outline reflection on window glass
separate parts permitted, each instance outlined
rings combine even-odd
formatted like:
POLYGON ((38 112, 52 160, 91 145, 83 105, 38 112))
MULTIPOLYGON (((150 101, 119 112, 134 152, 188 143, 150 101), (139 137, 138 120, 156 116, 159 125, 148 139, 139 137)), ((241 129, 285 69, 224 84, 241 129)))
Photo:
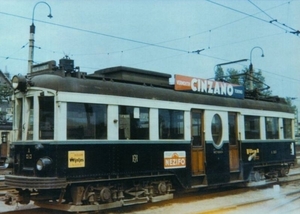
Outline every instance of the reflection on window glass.
POLYGON ((22 140, 22 136, 23 124, 23 99, 17 99, 16 102, 15 116, 17 119, 17 123, 18 131, 17 138, 18 140, 22 140))
POLYGON ((229 141, 230 145, 237 145, 237 114, 235 113, 228 113, 228 117, 229 131, 229 141))
POLYGON ((144 108, 128 106, 119 106, 119 139, 149 139, 149 108, 144 108))
POLYGON ((31 97, 27 98, 27 100, 28 108, 29 112, 27 120, 28 127, 27 130, 27 140, 32 140, 33 138, 33 130, 34 114, 33 116, 34 111, 33 107, 34 103, 34 101, 33 97, 31 97))
POLYGON ((67 139, 107 139, 107 106, 105 105, 94 104, 80 103, 67 103, 67 139))
POLYGON ((289 139, 292 138, 292 120, 290 119, 283 119, 283 125, 284 137, 285 139, 289 139))
POLYGON ((266 134, 266 139, 279 139, 279 133, 278 118, 272 117, 267 117, 265 118, 266 134))
POLYGON ((221 117, 217 114, 216 113, 212 119, 211 128, 212 137, 215 145, 219 146, 221 145, 222 133, 222 124, 221 117))
POLYGON ((201 121, 202 117, 201 112, 195 112, 197 111, 193 112, 192 113, 192 119, 191 123, 192 125, 191 129, 192 141, 192 145, 195 146, 202 146, 202 125, 201 121))
POLYGON ((260 117, 258 116, 245 116, 244 119, 245 119, 244 124, 245 122, 245 138, 248 139, 260 139, 260 117))
POLYGON ((184 113, 183 111, 173 110, 164 110, 160 109, 159 112, 159 138, 162 139, 183 139, 184 137, 184 113))
POLYGON ((40 111, 39 116, 39 134, 40 139, 53 139, 54 137, 54 97, 39 97, 39 107, 40 111))

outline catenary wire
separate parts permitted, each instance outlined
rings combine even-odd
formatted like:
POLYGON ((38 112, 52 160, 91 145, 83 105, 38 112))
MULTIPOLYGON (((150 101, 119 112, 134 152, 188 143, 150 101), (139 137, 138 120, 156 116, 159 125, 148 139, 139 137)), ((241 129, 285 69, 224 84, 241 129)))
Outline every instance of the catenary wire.
MULTIPOLYGON (((113 38, 120 39, 137 43, 143 44, 146 46, 153 46, 179 51, 187 53, 192 53, 190 52, 185 50, 167 47, 166 46, 156 45, 159 44, 166 43, 166 42, 179 40, 182 39, 186 38, 188 37, 183 37, 166 41, 161 42, 156 44, 130 39, 125 38, 97 32, 68 26, 64 25, 58 24, 37 20, 34 21, 36 21, 58 26, 67 28, 80 31, 96 34, 113 38)), ((218 58, 220 57, 216 57, 208 55, 200 54, 203 56, 220 60, 225 61, 229 61, 229 60, 218 58)), ((29 19, 30 18, 23 17, 18 15, 10 14, 3 12, 0 11, 1 14, 13 16, 21 18, 29 19)), ((213 29, 216 29, 230 24, 236 22, 235 20, 234 22, 228 23, 224 25, 219 26, 213 29)), ((256 18, 258 18, 254 16, 246 13, 239 11, 237 11, 251 17, 256 18)), ((191 35, 189 37, 204 33, 208 31, 204 31, 202 32, 197 34, 191 35)), ((5 57, 6 59, 11 58, 9 59, 13 59, 22 60, 20 59, 10 57, 5 57)), ((114 51, 117 52, 122 52, 127 50, 122 50, 124 51, 114 51)), ((207 1, 214 3, 216 3, 208 0, 207 1)), ((131 48, 133 49, 140 48, 138 47, 134 48, 131 48)), ((244 17, 243 19, 246 18, 248 17, 244 17)), ((126 49, 129 50, 131 50, 130 49, 126 49)), ((261 20, 264 21, 266 20, 261 20)), ((108 54, 110 53, 105 53, 108 54)))
MULTIPOLYGON (((286 31, 286 28, 281 27, 280 25, 276 25, 275 22, 276 24, 276 20, 273 20, 269 21, 258 17, 244 12, 233 8, 227 6, 216 2, 209 0, 205 0, 211 3, 215 4, 221 7, 224 7, 225 8, 233 11, 239 13, 246 15, 255 19, 257 19, 263 22, 269 23, 281 29, 286 31)), ((285 27, 286 27, 286 25, 282 25, 285 27)))

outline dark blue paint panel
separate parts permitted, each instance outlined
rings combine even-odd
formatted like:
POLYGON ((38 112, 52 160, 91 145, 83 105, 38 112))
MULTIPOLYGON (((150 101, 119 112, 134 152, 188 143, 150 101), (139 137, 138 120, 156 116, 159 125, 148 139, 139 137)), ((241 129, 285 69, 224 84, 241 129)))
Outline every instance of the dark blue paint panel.
POLYGON ((60 177, 66 177, 70 181, 80 179, 85 179, 106 178, 110 176, 114 177, 139 176, 164 173, 174 174, 175 176, 184 187, 190 186, 191 164, 190 155, 191 157, 191 147, 189 143, 156 143, 149 142, 149 144, 134 142, 133 143, 121 144, 112 143, 100 144, 52 144, 44 145, 44 149, 36 150, 34 146, 30 146, 33 159, 26 160, 26 153, 28 149, 20 145, 16 145, 15 150, 16 154, 21 154, 20 158, 23 165, 16 165, 14 173, 20 175, 36 176, 46 177, 50 175, 60 177), (184 151, 186 155, 186 167, 182 168, 168 169, 164 168, 164 151, 184 151), (72 168, 68 167, 68 151, 84 151, 84 167, 78 167, 72 168), (34 168, 38 159, 45 156, 49 157, 53 161, 52 168, 46 173, 39 172, 34 168), (26 168, 31 169, 30 172, 22 172, 22 169, 27 162, 26 168))
POLYGON ((256 142, 242 143, 241 146, 241 153, 242 159, 245 163, 260 164, 270 163, 283 162, 290 162, 294 161, 296 156, 295 151, 294 154, 293 155, 292 150, 294 151, 296 150, 291 148, 291 144, 293 147, 293 141, 283 141, 276 140, 272 141, 256 142), (249 157, 253 154, 252 158, 249 157))
POLYGON ((224 144, 221 149, 216 149, 213 145, 212 143, 206 143, 206 168, 207 180, 209 185, 213 184, 226 183, 230 181, 230 177, 229 158, 229 147, 228 142, 224 144))

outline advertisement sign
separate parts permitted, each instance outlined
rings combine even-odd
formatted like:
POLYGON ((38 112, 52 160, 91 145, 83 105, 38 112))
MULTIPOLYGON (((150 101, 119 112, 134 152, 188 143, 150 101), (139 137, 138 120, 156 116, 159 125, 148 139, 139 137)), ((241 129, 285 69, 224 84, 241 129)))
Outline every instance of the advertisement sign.
POLYGON ((68 151, 68 168, 78 168, 85 167, 85 151, 68 151))
POLYGON ((165 151, 164 154, 164 168, 167 169, 184 168, 186 167, 186 152, 184 151, 165 151))
POLYGON ((229 83, 210 80, 179 75, 175 75, 175 90, 182 91, 192 91, 192 92, 208 94, 222 96, 237 98, 242 99, 244 98, 244 87, 240 85, 237 85, 229 83))

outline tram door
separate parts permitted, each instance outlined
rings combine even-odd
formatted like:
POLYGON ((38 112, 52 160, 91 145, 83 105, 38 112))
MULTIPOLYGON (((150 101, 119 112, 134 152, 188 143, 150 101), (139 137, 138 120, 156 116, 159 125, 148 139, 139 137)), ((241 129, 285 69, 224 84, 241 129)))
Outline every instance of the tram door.
POLYGON ((228 115, 228 122, 229 128, 228 126, 229 140, 229 154, 230 168, 230 172, 238 172, 239 170, 240 165, 239 164, 239 151, 238 134, 238 130, 237 113, 231 112, 229 112, 228 115))
POLYGON ((229 153, 229 143, 227 130, 228 130, 228 112, 210 111, 205 111, 205 119, 204 117, 205 123, 205 153, 206 161, 205 167, 208 185, 223 183, 226 183, 230 181, 229 153))
POLYGON ((203 111, 199 110, 192 110, 191 117, 191 123, 192 151, 191 150, 192 158, 191 166, 192 170, 192 175, 196 176, 205 174, 205 170, 204 159, 205 159, 204 155, 204 151, 203 138, 204 140, 203 131, 203 111))

